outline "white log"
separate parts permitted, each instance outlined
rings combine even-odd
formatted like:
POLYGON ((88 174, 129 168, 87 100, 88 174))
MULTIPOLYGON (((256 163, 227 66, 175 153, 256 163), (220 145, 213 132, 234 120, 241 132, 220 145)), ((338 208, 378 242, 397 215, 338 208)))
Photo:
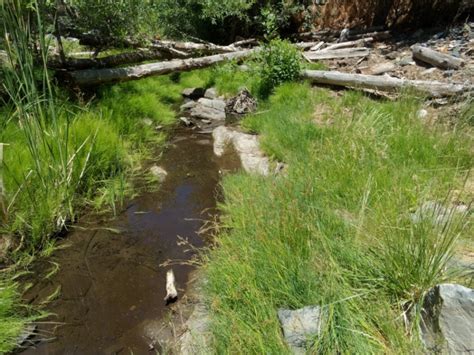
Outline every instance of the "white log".
POLYGON ((383 91, 397 91, 406 88, 412 88, 429 95, 433 97, 449 96, 462 93, 473 90, 473 86, 468 86, 457 84, 450 84, 434 81, 430 81, 410 80, 394 78, 389 76, 379 76, 359 74, 351 74, 334 71, 322 71, 306 70, 302 72, 302 77, 310 80, 314 83, 349 87, 356 88, 373 89, 383 91))
POLYGON ((305 52, 304 55, 307 59, 312 61, 316 60, 331 59, 350 58, 357 57, 365 57, 370 54, 370 50, 366 48, 344 48, 346 49, 327 50, 313 51, 305 52))
POLYGON ((334 44, 322 49, 322 51, 327 51, 339 49, 356 47, 360 45, 365 45, 374 41, 372 37, 367 37, 369 38, 364 38, 359 40, 343 42, 334 44))
POLYGON ((464 65, 464 61, 460 58, 457 58, 451 55, 445 54, 431 49, 426 47, 416 45, 412 47, 413 58, 443 69, 458 69, 464 65))
POLYGON ((210 43, 205 43, 183 42, 167 41, 161 40, 163 41, 155 41, 152 45, 153 48, 172 48, 179 51, 201 51, 207 53, 225 53, 234 52, 238 49, 234 45, 224 46, 217 45, 210 43))
POLYGON ((167 271, 166 278, 166 291, 167 293, 164 299, 167 303, 174 302, 178 298, 178 294, 176 288, 175 282, 175 278, 173 270, 172 269, 167 271))
POLYGON ((321 43, 325 44, 323 43, 325 42, 319 41, 317 42, 299 42, 294 44, 297 48, 305 50, 311 48, 320 44, 321 43))
POLYGON ((168 74, 173 72, 186 71, 203 68, 225 61, 245 58, 259 49, 257 48, 198 58, 180 59, 121 68, 93 69, 74 71, 69 74, 72 80, 79 86, 96 85, 107 83, 139 79, 144 77, 168 74))
POLYGON ((320 50, 324 45, 326 43, 322 41, 320 42, 312 47, 311 46, 310 51, 316 51, 320 50))

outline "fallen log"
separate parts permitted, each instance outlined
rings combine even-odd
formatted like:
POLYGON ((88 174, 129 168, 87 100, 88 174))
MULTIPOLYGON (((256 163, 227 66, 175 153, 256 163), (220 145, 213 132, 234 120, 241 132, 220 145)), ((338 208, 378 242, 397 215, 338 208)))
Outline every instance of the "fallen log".
POLYGON ((388 76, 379 76, 359 74, 351 74, 334 71, 324 71, 304 70, 301 75, 302 78, 307 79, 316 84, 321 84, 341 86, 356 88, 372 89, 384 91, 397 91, 406 88, 411 88, 434 97, 450 96, 473 90, 473 86, 468 86, 457 84, 449 84, 436 81, 425 81, 400 79, 388 76))
POLYGON ((350 41, 338 43, 331 45, 321 50, 323 51, 327 51, 339 49, 356 47, 360 45, 365 45, 374 41, 372 37, 367 37, 369 38, 365 38, 358 40, 354 41, 350 41))
POLYGON ((324 44, 324 42, 321 41, 317 42, 298 42, 293 44, 299 49, 305 50, 311 48, 320 44, 320 43, 324 44))
MULTIPOLYGON (((387 35, 386 26, 376 26, 363 29, 348 29, 347 36, 348 39, 351 40, 359 39, 365 37, 375 37, 379 40, 379 37, 386 37, 387 35)), ((297 37, 302 40, 320 40, 327 41, 336 40, 340 38, 343 30, 319 30, 321 31, 306 32, 298 34, 297 37)))
POLYGON ((316 51, 320 50, 324 45, 326 43, 322 41, 318 43, 310 48, 310 51, 316 51))
POLYGON ((412 47, 413 58, 432 65, 438 67, 442 69, 458 69, 465 64, 461 58, 457 58, 453 56, 436 51, 426 47, 423 47, 419 45, 416 45, 412 47))
POLYGON ((169 59, 169 57, 161 51, 157 50, 150 50, 145 49, 132 52, 122 53, 101 58, 67 58, 65 64, 56 58, 53 59, 48 62, 48 67, 54 69, 60 69, 76 70, 91 69, 108 68, 117 66, 137 63, 145 61, 161 59, 169 59))
POLYGON ((69 73, 70 79, 76 84, 80 86, 101 85, 99 84, 131 80, 136 80, 144 77, 168 74, 172 72, 186 71, 203 68, 225 61, 245 58, 254 53, 259 48, 255 48, 235 52, 197 58, 182 59, 153 63, 121 68, 92 69, 73 71, 69 73))
POLYGON ((348 36, 348 39, 353 40, 363 39, 366 38, 370 38, 370 37, 377 41, 388 39, 392 37, 392 35, 390 31, 376 31, 374 32, 370 32, 359 34, 353 35, 351 32, 348 36))
POLYGON ((218 45, 209 42, 205 43, 185 42, 167 41, 165 40, 155 41, 151 44, 153 48, 162 49, 174 49, 178 51, 187 52, 198 52, 206 54, 217 54, 234 52, 242 49, 241 46, 252 45, 258 43, 256 39, 247 39, 245 40, 241 40, 226 46, 218 45))
POLYGON ((313 51, 309 51, 304 53, 305 58, 310 60, 337 59, 341 58, 364 57, 368 56, 370 54, 370 50, 366 48, 343 48, 345 49, 327 50, 313 51))

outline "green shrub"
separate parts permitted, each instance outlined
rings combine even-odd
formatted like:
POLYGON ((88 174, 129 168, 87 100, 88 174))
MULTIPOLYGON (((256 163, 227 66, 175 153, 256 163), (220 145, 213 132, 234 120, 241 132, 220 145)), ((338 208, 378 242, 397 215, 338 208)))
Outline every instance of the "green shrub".
POLYGON ((296 48, 290 43, 287 41, 276 39, 267 44, 257 58, 261 65, 260 72, 260 76, 259 95, 264 98, 268 97, 272 92, 274 88, 283 83, 296 80, 299 76, 301 68, 301 59, 300 54, 296 48))

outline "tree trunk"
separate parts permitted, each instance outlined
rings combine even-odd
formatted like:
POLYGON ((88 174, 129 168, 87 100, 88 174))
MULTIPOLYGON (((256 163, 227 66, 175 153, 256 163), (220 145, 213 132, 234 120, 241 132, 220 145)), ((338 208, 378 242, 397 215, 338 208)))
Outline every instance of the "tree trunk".
POLYGON ((360 45, 364 45, 373 42, 373 38, 372 37, 368 37, 368 38, 359 39, 359 40, 343 42, 334 44, 327 47, 321 50, 322 51, 327 51, 339 49, 349 48, 356 47, 360 45))
POLYGON ((413 56, 414 58, 442 69, 458 69, 464 65, 464 61, 461 59, 447 54, 441 53, 426 47, 416 45, 412 47, 413 56))
POLYGON ((358 57, 364 57, 370 55, 370 50, 366 48, 346 48, 342 49, 330 50, 310 51, 304 53, 305 58, 312 61, 316 60, 331 59, 347 58, 358 57))
POLYGON ((199 58, 193 58, 181 60, 175 60, 139 65, 131 67, 107 69, 93 69, 74 71, 69 74, 73 82, 80 86, 101 85, 99 84, 139 79, 144 77, 168 74, 173 72, 186 71, 203 68, 225 61, 246 58, 258 49, 250 49, 235 52, 210 56, 199 58))
POLYGON ((397 91, 404 88, 413 88, 430 96, 435 97, 449 96, 462 93, 473 90, 474 86, 467 86, 455 84, 450 84, 434 81, 407 80, 384 76, 378 76, 359 74, 350 74, 334 71, 317 71, 307 70, 302 72, 302 78, 309 79, 314 83, 349 87, 371 89, 385 91, 397 91))
POLYGON ((94 69, 115 67, 121 65, 132 64, 150 60, 164 59, 169 59, 168 56, 157 50, 138 50, 140 51, 123 53, 102 58, 91 59, 83 58, 69 58, 64 62, 56 60, 50 60, 48 63, 48 67, 55 69, 81 70, 86 69, 94 69))

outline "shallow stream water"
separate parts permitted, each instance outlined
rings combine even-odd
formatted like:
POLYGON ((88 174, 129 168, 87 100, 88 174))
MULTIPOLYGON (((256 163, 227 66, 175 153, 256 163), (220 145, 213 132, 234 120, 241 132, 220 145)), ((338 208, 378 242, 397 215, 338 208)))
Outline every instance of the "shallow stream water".
POLYGON ((182 296, 193 267, 182 262, 189 261, 194 255, 193 248, 200 248, 206 244, 199 232, 205 221, 215 218, 219 179, 222 172, 236 170, 239 165, 239 159, 231 154, 221 158, 214 157, 211 137, 188 130, 178 130, 160 161, 156 162, 168 172, 168 176, 158 191, 144 194, 130 201, 123 212, 116 218, 106 223, 86 221, 80 224, 61 242, 51 258, 40 263, 35 270, 37 279, 26 296, 29 302, 37 303, 59 290, 58 296, 45 307, 55 314, 37 326, 38 335, 31 339, 31 347, 24 350, 22 354, 140 354, 149 352, 152 340, 147 337, 146 326, 151 322, 167 317, 170 308, 164 303, 166 272, 171 267, 174 271, 179 292, 182 296), (59 271, 45 280, 45 274, 55 265, 59 265, 59 271), (168 261, 174 261, 171 266, 163 265, 168 261))

